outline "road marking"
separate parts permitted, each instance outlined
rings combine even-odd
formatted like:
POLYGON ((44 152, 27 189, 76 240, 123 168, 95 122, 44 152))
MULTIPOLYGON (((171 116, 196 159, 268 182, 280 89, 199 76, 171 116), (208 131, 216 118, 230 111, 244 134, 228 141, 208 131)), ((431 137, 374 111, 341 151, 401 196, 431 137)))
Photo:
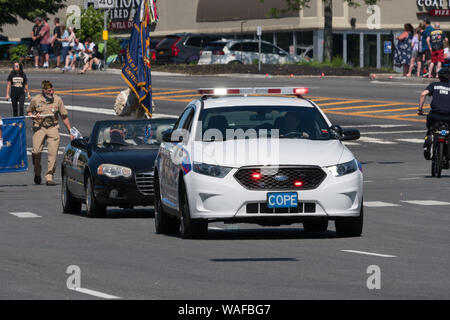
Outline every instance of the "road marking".
POLYGON ((383 254, 367 252, 362 251, 350 250, 342 250, 340 251, 346 252, 358 254, 367 255, 375 256, 380 257, 390 258, 394 258, 397 256, 383 254))
POLYGON ((396 141, 405 142, 413 143, 422 144, 424 143, 424 139, 395 139, 396 141))
POLYGON ((409 178, 400 178, 399 180, 403 181, 412 180, 417 180, 422 178, 419 177, 413 177, 409 178))
POLYGON ((401 202, 412 204, 428 206, 433 206, 446 205, 450 205, 450 202, 446 202, 431 200, 413 200, 411 201, 403 201, 401 202))
POLYGON ((107 294, 97 291, 84 288, 73 288, 69 289, 71 290, 89 295, 105 299, 122 299, 119 297, 107 294))
POLYGON ((38 215, 31 212, 9 212, 9 214, 13 215, 19 218, 40 218, 42 217, 38 215))
POLYGON ((345 145, 353 146, 360 145, 359 143, 345 141, 342 143, 345 145))
POLYGON ((367 180, 363 181, 363 183, 372 183, 375 181, 371 180, 367 180))
POLYGON ((395 142, 389 141, 381 139, 368 137, 360 137, 359 141, 378 144, 384 144, 389 145, 398 144, 395 142))
POLYGON ((382 128, 389 128, 402 127, 406 127, 411 125, 405 124, 384 124, 380 125, 376 124, 372 124, 370 125, 347 125, 342 127, 345 128, 371 128, 375 127, 382 128))
POLYGON ((401 205, 396 204, 379 201, 365 201, 364 204, 365 207, 396 207, 401 205))
POLYGON ((361 132, 361 134, 381 134, 400 134, 417 133, 424 133, 427 131, 423 130, 407 130, 405 131, 385 131, 375 132, 377 131, 369 132, 361 132))

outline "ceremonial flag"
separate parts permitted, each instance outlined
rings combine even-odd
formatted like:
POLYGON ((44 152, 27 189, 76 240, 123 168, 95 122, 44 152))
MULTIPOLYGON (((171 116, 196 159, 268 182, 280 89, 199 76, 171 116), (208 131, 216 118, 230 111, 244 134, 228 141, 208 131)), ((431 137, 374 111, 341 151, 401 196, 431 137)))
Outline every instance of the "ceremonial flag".
POLYGON ((151 73, 150 33, 150 28, 157 20, 156 5, 154 0, 142 0, 134 18, 133 26, 128 47, 126 53, 125 62, 122 71, 122 76, 125 81, 138 98, 140 106, 145 110, 146 114, 150 117, 152 116, 152 96, 151 73))
POLYGON ((3 119, 2 131, 3 147, 0 151, 0 173, 19 172, 28 171, 26 142, 26 130, 25 117, 17 117, 15 118, 3 119))

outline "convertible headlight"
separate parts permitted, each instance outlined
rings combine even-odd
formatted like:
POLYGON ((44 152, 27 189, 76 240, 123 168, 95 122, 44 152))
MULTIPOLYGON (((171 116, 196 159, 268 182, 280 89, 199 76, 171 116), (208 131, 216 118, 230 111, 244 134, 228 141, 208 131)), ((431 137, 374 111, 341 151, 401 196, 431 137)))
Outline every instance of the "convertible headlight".
POLYGON ((352 173, 358 170, 359 165, 358 164, 357 160, 353 160, 348 162, 334 166, 327 167, 328 170, 336 177, 344 176, 344 175, 352 173))
POLYGON ((122 177, 129 178, 132 176, 132 169, 125 167, 117 165, 111 164, 102 164, 98 167, 97 171, 98 175, 103 175, 112 178, 122 177))
POLYGON ((224 167, 220 166, 207 164, 203 163, 194 162, 193 167, 193 171, 197 173, 206 175, 218 178, 223 178, 230 172, 232 168, 228 167, 224 167))

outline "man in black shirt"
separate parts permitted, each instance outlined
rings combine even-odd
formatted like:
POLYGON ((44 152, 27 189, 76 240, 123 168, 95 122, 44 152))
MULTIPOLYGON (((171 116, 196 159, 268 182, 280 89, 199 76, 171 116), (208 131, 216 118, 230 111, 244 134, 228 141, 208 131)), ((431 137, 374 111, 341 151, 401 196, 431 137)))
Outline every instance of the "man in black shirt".
POLYGON ((420 101, 418 110, 418 114, 421 115, 423 114, 423 105, 424 105, 426 96, 432 96, 431 106, 431 110, 427 117, 427 127, 428 129, 436 123, 440 121, 450 123, 450 71, 446 68, 442 68, 438 74, 440 82, 435 82, 430 84, 422 93, 420 97, 420 101))
POLYGON ((42 26, 42 22, 41 18, 36 18, 35 21, 35 25, 34 25, 32 30, 31 35, 33 42, 33 54, 35 61, 35 68, 39 68, 39 64, 40 52, 39 53, 40 45, 40 33, 42 26))
POLYGON ((426 96, 432 96, 431 109, 428 115, 426 124, 428 130, 424 145, 424 156, 428 161, 430 158, 430 152, 432 140, 430 137, 431 132, 430 132, 433 125, 439 122, 446 122, 450 125, 450 71, 446 68, 442 68, 438 73, 438 75, 440 82, 436 82, 432 83, 421 93, 418 111, 418 115, 423 115, 423 105, 424 105, 426 96))
POLYGON ((60 25, 60 21, 59 17, 54 19, 55 27, 53 32, 52 45, 54 54, 56 57, 56 68, 59 68, 60 66, 61 51, 62 45, 61 41, 58 40, 61 39, 62 35, 61 27, 60 25))

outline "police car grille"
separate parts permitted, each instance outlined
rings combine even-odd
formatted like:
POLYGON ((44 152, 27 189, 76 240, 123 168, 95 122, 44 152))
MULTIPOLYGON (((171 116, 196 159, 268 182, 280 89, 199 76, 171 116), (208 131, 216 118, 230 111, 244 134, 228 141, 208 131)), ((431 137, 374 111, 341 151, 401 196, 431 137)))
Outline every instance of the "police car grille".
POLYGON ((290 167, 268 168, 241 168, 235 175, 236 180, 244 187, 251 190, 291 190, 295 189, 302 190, 310 190, 315 189, 322 183, 326 176, 326 174, 320 167, 290 167), (294 182, 301 181, 302 185, 301 187, 295 187, 294 182), (256 179, 252 176, 256 173, 262 174, 259 179, 256 179))
POLYGON ((154 181, 153 172, 149 172, 151 173, 137 173, 135 177, 137 186, 139 191, 143 194, 146 195, 153 195, 154 193, 154 181))

